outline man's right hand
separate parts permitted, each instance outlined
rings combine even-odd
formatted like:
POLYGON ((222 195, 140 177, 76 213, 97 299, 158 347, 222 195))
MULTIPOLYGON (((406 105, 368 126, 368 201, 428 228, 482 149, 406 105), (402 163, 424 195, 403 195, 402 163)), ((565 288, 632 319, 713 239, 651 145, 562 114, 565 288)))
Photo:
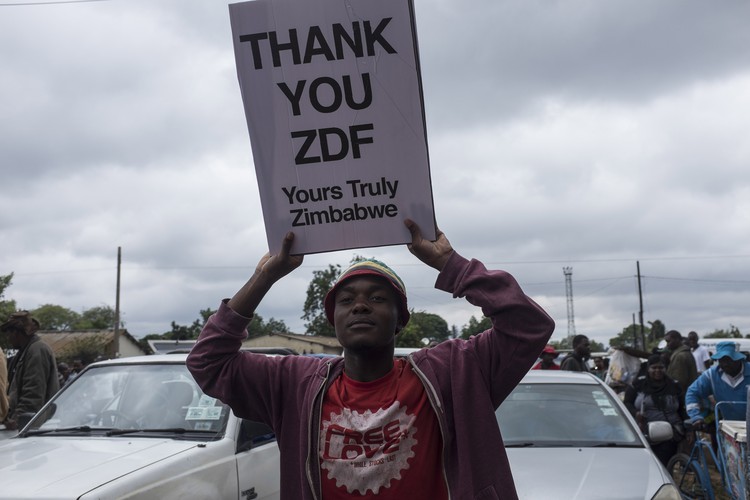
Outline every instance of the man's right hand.
POLYGON ((291 272, 302 264, 304 255, 290 255, 290 251, 294 238, 294 233, 290 231, 285 235, 280 252, 276 255, 267 253, 261 258, 256 267, 256 274, 266 276, 274 283, 291 272))
POLYGON ((254 313, 260 302, 276 281, 287 275, 302 264, 304 255, 289 255, 294 238, 294 233, 290 231, 285 235, 280 252, 274 255, 267 253, 261 258, 256 267, 255 272, 245 285, 230 299, 227 305, 237 313, 246 317, 251 317, 254 313))

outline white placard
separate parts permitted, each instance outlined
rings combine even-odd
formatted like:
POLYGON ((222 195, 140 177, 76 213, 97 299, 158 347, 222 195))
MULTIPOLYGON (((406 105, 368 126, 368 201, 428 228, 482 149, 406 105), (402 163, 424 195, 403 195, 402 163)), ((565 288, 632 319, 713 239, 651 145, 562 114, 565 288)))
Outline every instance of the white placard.
POLYGON ((273 253, 279 250, 283 236, 290 230, 295 231, 294 254, 407 243, 411 238, 402 221, 407 217, 417 221, 426 237, 435 239, 434 213, 412 0, 256 0, 229 5, 238 74, 250 136, 269 247, 273 253))

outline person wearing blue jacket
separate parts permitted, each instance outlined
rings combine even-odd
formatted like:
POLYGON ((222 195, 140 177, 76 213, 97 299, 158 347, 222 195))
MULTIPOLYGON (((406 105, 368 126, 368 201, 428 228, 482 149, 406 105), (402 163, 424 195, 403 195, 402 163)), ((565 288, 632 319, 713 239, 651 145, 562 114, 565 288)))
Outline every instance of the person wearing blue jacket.
MULTIPOLYGON (((747 402, 747 387, 750 383, 750 364, 745 355, 737 351, 737 344, 731 341, 725 341, 717 344, 715 354, 710 357, 719 363, 704 371, 688 388, 686 394, 686 412, 694 425, 701 425, 709 414, 710 408, 707 403, 710 395, 716 403, 724 401, 747 402)), ((722 418, 733 420, 745 420, 745 405, 728 405, 720 409, 722 418)))

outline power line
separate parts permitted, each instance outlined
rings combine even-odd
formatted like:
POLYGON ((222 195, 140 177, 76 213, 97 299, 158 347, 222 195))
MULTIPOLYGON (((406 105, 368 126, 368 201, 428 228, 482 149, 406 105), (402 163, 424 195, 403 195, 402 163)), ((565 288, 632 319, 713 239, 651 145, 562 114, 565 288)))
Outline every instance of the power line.
POLYGON ((99 2, 110 1, 112 0, 61 0, 57 1, 45 1, 29 2, 7 3, 0 3, 0 7, 30 6, 52 5, 63 4, 88 3, 95 2, 99 2))

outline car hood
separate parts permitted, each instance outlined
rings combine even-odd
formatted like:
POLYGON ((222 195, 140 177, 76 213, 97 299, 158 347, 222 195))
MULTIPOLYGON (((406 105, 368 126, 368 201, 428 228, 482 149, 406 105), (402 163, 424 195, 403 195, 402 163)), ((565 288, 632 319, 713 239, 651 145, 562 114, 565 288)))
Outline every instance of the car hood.
POLYGON ((651 499, 660 486, 671 481, 662 466, 647 448, 508 448, 507 452, 519 498, 530 499, 598 500, 605 498, 612 500, 639 499, 651 499))
POLYGON ((8 439, 0 444, 0 477, 8 478, 0 489, 0 498, 75 498, 88 491, 150 464, 187 451, 197 446, 195 442, 166 439, 136 438, 125 436, 118 438, 77 437, 40 436, 36 437, 8 439))

